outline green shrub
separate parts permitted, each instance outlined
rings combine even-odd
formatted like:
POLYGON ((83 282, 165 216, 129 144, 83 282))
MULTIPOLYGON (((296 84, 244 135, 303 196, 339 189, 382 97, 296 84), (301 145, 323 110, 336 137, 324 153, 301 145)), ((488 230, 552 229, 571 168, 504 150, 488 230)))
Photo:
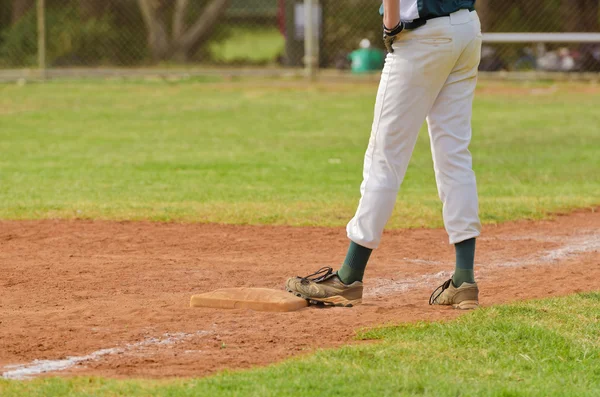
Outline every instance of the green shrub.
MULTIPOLYGON (((47 8, 46 15, 47 37, 47 63, 52 66, 108 63, 114 59, 118 48, 117 43, 118 33, 112 26, 109 14, 97 19, 81 20, 77 8, 73 7, 47 8)), ((37 42, 36 12, 32 10, 17 22, 2 33, 2 43, 0 47, 0 63, 4 66, 24 66, 36 64, 37 42)))

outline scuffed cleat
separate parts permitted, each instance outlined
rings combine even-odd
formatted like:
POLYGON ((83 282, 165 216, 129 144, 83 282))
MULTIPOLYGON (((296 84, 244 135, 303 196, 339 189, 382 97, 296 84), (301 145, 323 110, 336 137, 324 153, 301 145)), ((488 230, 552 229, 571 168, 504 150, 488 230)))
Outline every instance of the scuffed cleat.
POLYGON ((451 305, 456 309, 467 310, 476 309, 479 305, 478 299, 479 291, 476 283, 462 283, 459 287, 455 287, 451 278, 435 290, 432 294, 429 301, 429 305, 451 305))
POLYGON ((349 285, 344 284, 339 278, 336 271, 335 273, 331 267, 325 267, 312 274, 304 277, 294 277, 287 280, 286 285, 286 290, 304 299, 308 300, 310 304, 321 304, 334 306, 351 307, 362 303, 363 282, 357 281, 349 285))

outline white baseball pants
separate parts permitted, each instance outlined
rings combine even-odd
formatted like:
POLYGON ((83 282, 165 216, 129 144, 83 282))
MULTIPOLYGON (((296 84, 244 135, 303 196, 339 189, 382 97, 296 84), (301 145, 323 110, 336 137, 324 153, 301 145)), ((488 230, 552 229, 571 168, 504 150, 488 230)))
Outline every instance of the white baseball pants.
POLYGON ((449 16, 429 20, 426 25, 412 31, 402 32, 393 44, 394 52, 387 55, 377 95, 371 135, 365 156, 360 202, 354 217, 347 226, 348 237, 357 244, 374 249, 379 245, 383 230, 392 212, 414 148, 420 128, 426 118, 428 123, 435 174, 439 196, 443 204, 443 219, 450 243, 454 244, 478 236, 481 228, 478 213, 478 201, 475 176, 472 167, 472 159, 468 148, 471 138, 471 114, 482 40, 480 23, 476 11, 461 10, 449 16))

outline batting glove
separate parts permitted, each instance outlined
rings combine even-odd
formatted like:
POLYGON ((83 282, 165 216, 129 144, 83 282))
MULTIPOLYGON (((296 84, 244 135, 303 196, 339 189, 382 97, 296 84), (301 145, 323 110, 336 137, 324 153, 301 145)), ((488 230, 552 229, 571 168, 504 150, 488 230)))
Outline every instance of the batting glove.
POLYGON ((383 24, 383 40, 386 48, 389 53, 394 53, 393 46, 392 46, 397 36, 403 31, 405 27, 404 23, 401 20, 393 29, 389 29, 383 24))

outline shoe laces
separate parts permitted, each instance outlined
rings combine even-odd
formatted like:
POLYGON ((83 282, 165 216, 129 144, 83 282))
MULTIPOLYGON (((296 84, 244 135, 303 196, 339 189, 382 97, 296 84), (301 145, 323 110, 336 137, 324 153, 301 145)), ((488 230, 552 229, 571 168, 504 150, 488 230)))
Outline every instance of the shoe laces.
POLYGON ((434 290, 430 297, 429 301, 429 305, 431 305, 435 304, 435 302, 441 295, 450 285, 452 281, 451 277, 450 279, 444 282, 444 283, 434 290), (436 292, 440 291, 439 292, 439 293, 436 292))
POLYGON ((324 280, 325 279, 333 273, 333 268, 329 267, 323 267, 311 274, 303 277, 298 276, 301 280, 302 285, 303 284, 308 284, 309 282, 313 282, 317 283, 324 280))

